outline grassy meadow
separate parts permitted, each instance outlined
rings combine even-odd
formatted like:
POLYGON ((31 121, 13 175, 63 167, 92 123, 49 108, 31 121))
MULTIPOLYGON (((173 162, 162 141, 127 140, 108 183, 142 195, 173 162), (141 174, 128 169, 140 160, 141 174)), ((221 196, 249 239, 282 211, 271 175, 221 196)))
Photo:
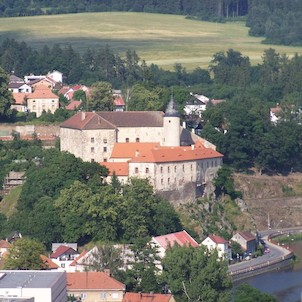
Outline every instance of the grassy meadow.
POLYGON ((57 43, 62 46, 71 44, 77 51, 83 52, 88 48, 95 48, 108 45, 113 49, 121 53, 129 49, 135 49, 140 57, 150 63, 154 63, 166 69, 170 69, 175 63, 181 63, 189 70, 198 66, 207 67, 214 53, 232 48, 241 52, 250 58, 253 64, 260 62, 264 50, 270 47, 274 48, 280 53, 285 53, 290 56, 296 53, 302 54, 302 47, 291 47, 260 44, 262 39, 248 36, 248 29, 243 22, 236 22, 223 24, 188 20, 183 16, 156 14, 115 12, 105 13, 89 13, 64 15, 6 18, 0 18, 0 44, 7 37, 14 38, 20 41, 24 41, 35 48, 40 48, 46 44, 50 46, 57 43))

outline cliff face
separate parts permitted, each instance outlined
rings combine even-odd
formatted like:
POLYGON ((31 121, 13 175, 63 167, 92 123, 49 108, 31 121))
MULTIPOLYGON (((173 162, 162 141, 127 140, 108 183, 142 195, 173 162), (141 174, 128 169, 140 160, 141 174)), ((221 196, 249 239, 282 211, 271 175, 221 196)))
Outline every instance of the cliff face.
POLYGON ((258 230, 263 230, 268 228, 269 224, 271 228, 275 229, 293 226, 298 226, 302 225, 302 173, 295 173, 288 176, 245 175, 241 174, 234 174, 235 188, 243 193, 243 199, 247 207, 248 211, 255 225, 258 230))

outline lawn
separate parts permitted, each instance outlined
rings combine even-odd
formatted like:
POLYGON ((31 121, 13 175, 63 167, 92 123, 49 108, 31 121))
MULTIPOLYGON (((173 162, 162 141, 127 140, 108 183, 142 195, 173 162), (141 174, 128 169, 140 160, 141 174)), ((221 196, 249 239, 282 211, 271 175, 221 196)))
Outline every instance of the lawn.
POLYGON ((223 24, 188 20, 183 16, 141 13, 108 12, 104 13, 89 13, 64 15, 6 18, 0 18, 0 43, 7 37, 26 42, 35 48, 40 48, 46 44, 50 46, 57 43, 62 46, 71 44, 76 50, 82 52, 89 48, 101 47, 107 44, 116 51, 123 53, 128 49, 135 49, 141 58, 150 63, 155 63, 167 69, 171 68, 176 62, 181 63, 190 70, 198 66, 207 67, 214 53, 232 48, 241 52, 245 55, 249 56, 253 64, 260 62, 264 50, 270 47, 275 48, 278 52, 290 55, 297 53, 302 54, 302 47, 273 46, 261 44, 262 39, 248 36, 248 29, 243 22, 236 22, 223 24))

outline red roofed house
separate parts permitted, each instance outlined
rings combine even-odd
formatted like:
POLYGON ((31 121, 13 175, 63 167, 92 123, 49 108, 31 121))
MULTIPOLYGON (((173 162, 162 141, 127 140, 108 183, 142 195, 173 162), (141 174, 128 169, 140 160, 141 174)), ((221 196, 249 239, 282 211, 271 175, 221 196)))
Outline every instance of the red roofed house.
POLYGON ((0 243, 0 260, 8 251, 9 253, 10 247, 11 249, 11 245, 8 241, 4 240, 1 240, 0 243))
POLYGON ((122 302, 175 302, 175 300, 172 294, 162 294, 142 293, 133 293, 127 292, 124 297, 122 302))
POLYGON ((35 112, 37 117, 39 117, 42 115, 43 111, 48 112, 49 110, 52 114, 53 113, 59 108, 59 97, 52 92, 49 88, 43 85, 40 85, 35 88, 34 92, 28 95, 27 98, 27 105, 29 112, 35 112))
POLYGON ((249 232, 243 231, 245 232, 239 232, 235 233, 231 239, 231 241, 235 241, 235 242, 239 243, 243 250, 247 252, 248 253, 253 253, 256 251, 257 247, 257 240, 255 236, 249 232))
POLYGON ((50 256, 51 260, 59 266, 61 271, 66 271, 66 272, 70 271, 70 264, 81 254, 71 247, 67 245, 60 245, 50 256))
POLYGON ((125 285, 110 276, 104 272, 75 272, 73 273, 67 273, 67 292, 68 296, 73 297, 79 298, 86 302, 101 302, 106 301, 111 302, 115 301, 118 302, 122 302, 125 291, 125 285))
POLYGON ((228 244, 228 241, 221 237, 216 235, 210 235, 204 240, 203 240, 201 244, 207 247, 208 250, 211 251, 216 249, 218 253, 218 257, 222 259, 230 259, 231 257, 231 251, 228 244))
POLYGON ((159 236, 155 237, 152 237, 151 241, 151 245, 155 246, 157 249, 159 258, 164 258, 166 250, 170 247, 173 247, 173 245, 177 244, 180 246, 188 246, 197 247, 200 245, 184 230, 179 232, 159 236))
POLYGON ((14 109, 18 111, 19 112, 26 112, 27 110, 26 100, 28 93, 24 93, 20 92, 21 93, 12 93, 14 101, 15 102, 11 105, 11 109, 14 109))
POLYGON ((80 112, 60 125, 61 151, 67 151, 87 161, 96 161, 109 168, 111 177, 114 172, 122 183, 130 177, 148 178, 157 193, 171 201, 182 202, 194 201, 196 197, 213 192, 212 181, 222 164, 223 155, 215 150, 215 146, 180 126, 180 116, 174 105, 174 101, 172 98, 165 113, 160 112, 136 111, 114 112, 80 112))

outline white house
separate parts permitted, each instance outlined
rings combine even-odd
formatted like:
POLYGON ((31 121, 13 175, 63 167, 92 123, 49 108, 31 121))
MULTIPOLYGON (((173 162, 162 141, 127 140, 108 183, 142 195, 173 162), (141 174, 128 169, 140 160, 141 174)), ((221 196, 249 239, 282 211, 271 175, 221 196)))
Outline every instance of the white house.
POLYGON ((59 266, 59 270, 69 272, 69 271, 73 271, 73 268, 70 268, 70 266, 76 258, 80 255, 78 251, 67 245, 61 244, 50 256, 51 260, 56 264, 59 266))
POLYGON ((231 251, 229 247, 228 241, 221 237, 216 235, 210 235, 204 240, 203 240, 201 244, 205 246, 208 250, 209 251, 217 250, 218 254, 218 258, 223 259, 230 259, 231 257, 231 251))
POLYGON ((203 95, 201 95, 190 93, 190 98, 186 103, 185 108, 184 106, 184 111, 186 115, 197 115, 200 117, 202 112, 206 110, 206 107, 209 101, 209 98, 203 95))

